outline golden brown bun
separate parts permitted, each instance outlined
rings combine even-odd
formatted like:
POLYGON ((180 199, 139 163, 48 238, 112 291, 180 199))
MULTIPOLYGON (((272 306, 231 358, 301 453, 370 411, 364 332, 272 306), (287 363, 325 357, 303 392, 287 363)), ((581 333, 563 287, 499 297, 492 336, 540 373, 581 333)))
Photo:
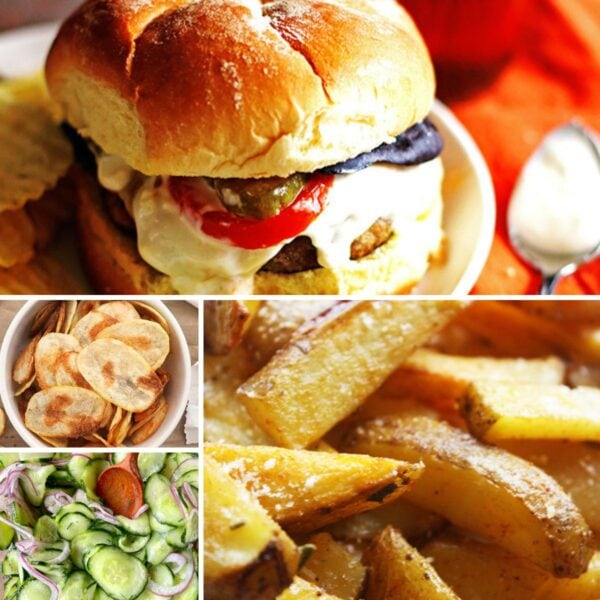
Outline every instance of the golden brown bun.
POLYGON ((260 0, 89 0, 62 27, 47 60, 46 73, 51 96, 63 106, 69 122, 100 145, 106 153, 122 156, 132 167, 147 174, 159 174, 220 177, 258 177, 305 172, 345 160, 389 140, 426 116, 434 97, 434 76, 428 53, 410 17, 394 0, 285 0, 261 4, 260 0))
MULTIPOLYGON (((260 272, 255 276, 253 294, 391 294, 408 292, 423 276, 431 260, 440 250, 442 239, 441 225, 442 199, 438 194, 430 212, 411 225, 410 231, 405 230, 393 235, 391 239, 366 257, 352 262, 348 268, 335 270, 322 268, 291 274, 283 274, 260 272)), ((134 239, 124 234, 113 222, 103 206, 97 185, 89 175, 79 175, 78 180, 79 203, 78 208, 78 227, 81 251, 88 275, 99 292, 108 293, 169 295, 177 293, 171 283, 170 277, 159 272, 146 263, 139 254, 134 239)))

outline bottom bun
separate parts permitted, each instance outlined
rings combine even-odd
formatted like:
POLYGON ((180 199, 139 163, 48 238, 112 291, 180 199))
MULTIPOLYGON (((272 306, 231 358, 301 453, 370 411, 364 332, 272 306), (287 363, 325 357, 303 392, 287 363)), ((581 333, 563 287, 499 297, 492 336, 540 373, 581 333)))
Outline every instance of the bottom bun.
MULTIPOLYGON (((323 268, 313 269, 290 274, 261 272, 255 276, 253 294, 340 295, 358 294, 369 295, 407 293, 422 279, 431 261, 440 255, 443 244, 442 221, 442 199, 440 193, 432 204, 431 210, 405 229, 395 234, 384 244, 365 257, 349 262, 342 268, 335 269, 323 268)), ((143 260, 138 251, 135 239, 116 225, 105 208, 99 186, 89 175, 79 172, 76 178, 79 198, 78 209, 78 228, 82 258, 89 277, 97 291, 103 293, 168 295, 177 293, 169 276, 159 272, 143 260)))

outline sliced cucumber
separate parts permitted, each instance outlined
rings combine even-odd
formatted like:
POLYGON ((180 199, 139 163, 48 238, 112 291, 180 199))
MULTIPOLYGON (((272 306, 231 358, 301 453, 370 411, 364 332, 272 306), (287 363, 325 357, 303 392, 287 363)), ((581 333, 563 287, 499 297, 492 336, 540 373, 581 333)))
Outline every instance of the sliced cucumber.
POLYGON ((167 533, 165 537, 166 542, 173 548, 180 550, 186 549, 188 545, 186 539, 186 530, 184 526, 173 529, 167 533))
POLYGON ((108 545, 112 545, 112 538, 109 533, 102 531, 86 531, 75 536, 71 542, 71 557, 74 563, 78 568, 83 569, 84 567, 84 562, 89 552, 97 546, 108 545))
POLYGON ((70 541, 76 536, 88 530, 92 521, 79 513, 72 513, 64 516, 58 523, 58 531, 60 536, 64 539, 70 541))
POLYGON ((87 562, 87 570, 105 593, 117 600, 133 600, 139 596, 147 585, 148 573, 143 563, 136 558, 116 548, 110 547, 103 547, 94 554, 87 562))
POLYGON ((195 575, 187 589, 183 592, 173 597, 172 600, 197 600, 199 597, 199 582, 198 577, 199 576, 195 575))
POLYGON ((172 548, 161 534, 155 532, 152 535, 146 546, 146 550, 147 562, 152 565, 157 565, 163 562, 166 557, 172 552, 172 548))
POLYGON ((89 575, 82 571, 74 571, 68 578, 63 588, 60 593, 59 600, 93 600, 95 589, 95 583, 89 575))
POLYGON ((72 488, 76 487, 77 483, 76 481, 68 471, 60 470, 51 474, 48 478, 47 483, 47 487, 64 489, 65 488, 72 488))
MULTIPOLYGON (((13 539, 14 535, 14 529, 11 527, 1 522, 0 523, 0 551, 9 547, 13 539)), ((5 514, 1 515, 6 518, 5 514)))
POLYGON ((38 507, 40 506, 43 500, 45 492, 47 479, 56 469, 52 464, 35 469, 26 469, 23 473, 27 476, 20 479, 20 485, 27 499, 33 506, 38 507))
POLYGON ((72 563, 69 561, 63 565, 49 565, 37 564, 36 569, 54 581, 60 588, 63 587, 67 579, 68 574, 72 568, 72 563))
POLYGON ((112 453, 111 459, 111 463, 113 464, 117 464, 125 460, 127 457, 129 453, 128 452, 120 451, 116 451, 112 453))
POLYGON ((112 536, 117 536, 122 533, 122 529, 110 523, 98 520, 92 525, 92 530, 103 531, 108 533, 112 536))
POLYGON ((89 461, 83 471, 80 481, 84 490, 89 497, 95 500, 99 499, 95 492, 97 480, 100 473, 110 466, 110 463, 103 459, 97 458, 89 461))
POLYGON ((20 578, 17 576, 12 576, 5 580, 4 585, 4 592, 6 600, 11 600, 11 598, 16 598, 18 593, 21 582, 20 578))
POLYGON ((134 520, 128 519, 122 516, 117 516, 117 519, 120 523, 123 529, 129 533, 136 535, 146 536, 151 534, 151 530, 147 511, 134 520))
MULTIPOLYGON (((45 547, 34 552, 29 556, 29 560, 33 562, 41 563, 45 563, 49 561, 54 560, 62 553, 65 547, 64 544, 66 543, 62 542, 52 544, 52 545, 45 547)), ((66 557, 62 562, 69 557, 66 557)))
POLYGON ((184 523, 184 517, 171 491, 169 480, 164 476, 160 474, 153 474, 146 483, 144 496, 146 502, 149 506, 153 515, 159 522, 177 527, 184 523))
POLYGON ((16 597, 19 600, 50 600, 51 596, 51 589, 46 585, 40 581, 35 579, 28 579, 20 589, 16 597))
POLYGON ((151 513, 149 517, 149 522, 151 530, 160 533, 166 533, 170 531, 173 527, 170 525, 162 523, 155 518, 151 513))
POLYGON ((67 467, 69 472, 75 481, 79 481, 82 479, 85 468, 90 461, 90 459, 85 456, 78 455, 80 456, 74 456, 70 459, 67 467))
POLYGON ((44 515, 39 518, 35 524, 33 532, 35 538, 42 542, 51 543, 58 541, 59 538, 57 525, 55 521, 51 516, 44 515))
POLYGON ((129 554, 134 554, 138 552, 144 548, 149 540, 150 536, 145 536, 126 535, 120 536, 117 540, 117 545, 120 549, 129 554))
POLYGON ((10 551, 5 557, 2 563, 2 573, 7 576, 13 575, 22 576, 22 569, 20 566, 18 559, 18 553, 16 549, 10 551))
POLYGON ((85 517, 90 521, 94 520, 94 513, 84 504, 80 502, 74 502, 74 503, 64 506, 60 509, 56 516, 56 522, 59 523, 62 519, 68 515, 73 514, 79 514, 85 517))
POLYGON ((165 455, 162 453, 142 453, 138 455, 137 461, 138 469, 143 480, 145 481, 152 475, 161 471, 165 464, 165 455))
POLYGON ((54 459, 55 455, 53 453, 39 452, 28 452, 26 453, 19 453, 19 460, 24 463, 47 462, 54 459))
POLYGON ((182 475, 177 479, 175 483, 176 487, 180 488, 184 482, 187 482, 197 490, 199 489, 199 474, 197 469, 188 471, 182 475))

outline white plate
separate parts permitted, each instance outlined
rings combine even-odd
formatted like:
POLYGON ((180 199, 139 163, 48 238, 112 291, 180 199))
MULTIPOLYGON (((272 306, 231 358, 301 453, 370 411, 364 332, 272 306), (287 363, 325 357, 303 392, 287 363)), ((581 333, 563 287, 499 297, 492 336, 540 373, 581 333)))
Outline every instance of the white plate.
MULTIPOLYGON (((495 197, 490 175, 482 155, 470 135, 448 108, 436 100, 430 117, 444 137, 445 146, 442 157, 446 173, 444 187, 444 226, 447 236, 447 259, 445 263, 431 268, 414 292, 421 294, 468 294, 475 283, 485 264, 490 249, 495 227, 495 197)), ((0 76, 14 76, 26 74, 42 67, 45 56, 57 29, 56 24, 44 24, 0 34, 0 76)))

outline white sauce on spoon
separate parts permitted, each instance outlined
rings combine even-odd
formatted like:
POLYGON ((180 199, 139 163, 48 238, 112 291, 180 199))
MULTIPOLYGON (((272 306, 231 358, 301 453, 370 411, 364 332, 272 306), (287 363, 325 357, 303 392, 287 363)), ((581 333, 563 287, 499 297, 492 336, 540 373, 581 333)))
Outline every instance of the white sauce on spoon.
POLYGON ((511 200, 508 217, 511 233, 516 233, 522 244, 543 253, 554 255, 570 255, 583 254, 594 250, 600 242, 600 160, 592 144, 577 126, 567 125, 553 131, 545 140, 526 165, 519 179, 511 200))

